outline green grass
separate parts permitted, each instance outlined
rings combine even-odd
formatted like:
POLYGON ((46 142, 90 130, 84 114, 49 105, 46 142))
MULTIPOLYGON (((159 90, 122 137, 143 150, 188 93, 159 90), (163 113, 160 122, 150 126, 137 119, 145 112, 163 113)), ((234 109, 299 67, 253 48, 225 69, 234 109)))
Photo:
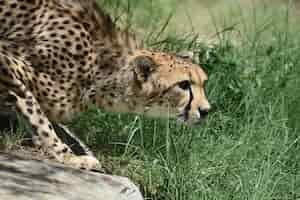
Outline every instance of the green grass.
MULTIPOLYGON (((219 35, 217 45, 211 46, 198 42, 196 35, 192 33, 176 34, 164 28, 165 23, 169 25, 169 14, 171 7, 165 7, 167 2, 137 1, 128 9, 126 1, 106 1, 106 6, 115 11, 125 10, 123 16, 133 27, 142 28, 141 36, 149 45, 166 51, 177 52, 183 50, 198 52, 195 58, 208 73, 210 78, 207 87, 208 96, 216 110, 201 127, 185 127, 172 120, 162 119, 152 119, 133 115, 104 113, 94 108, 82 115, 71 124, 75 132, 83 132, 82 136, 92 147, 94 151, 98 151, 103 163, 111 173, 129 176, 144 189, 147 199, 197 200, 202 199, 272 200, 283 199, 290 200, 300 198, 300 138, 298 133, 300 114, 300 84, 299 80, 300 72, 299 34, 287 14, 290 14, 287 5, 285 10, 272 8, 253 8, 245 18, 240 7, 234 10, 236 16, 240 13, 240 19, 247 19, 247 21, 240 20, 240 24, 231 32, 225 32, 219 35), (160 8, 156 11, 148 8, 152 7, 160 8), (235 36, 239 31, 239 38, 235 36)), ((214 15, 212 25, 218 32, 234 22, 228 15, 221 19, 214 15)))
MULTIPOLYGON (((184 127, 171 120, 150 119, 128 115, 95 114, 85 115, 86 121, 90 120, 89 116, 93 115, 98 124, 94 126, 83 126, 88 122, 76 124, 78 129, 92 127, 100 132, 91 135, 103 135, 94 141, 96 149, 101 149, 102 142, 97 142, 106 138, 105 144, 109 143, 114 150, 108 154, 115 157, 133 161, 133 166, 126 168, 125 172, 135 180, 135 174, 139 175, 137 182, 146 187, 149 199, 223 199, 243 199, 264 200, 285 199, 290 200, 300 198, 300 138, 298 132, 300 116, 300 84, 299 80, 300 72, 299 33, 295 26, 295 19, 291 19, 292 4, 269 8, 253 6, 246 14, 241 7, 231 8, 231 13, 235 18, 229 16, 217 16, 212 12, 212 21, 216 31, 220 31, 234 23, 237 17, 239 24, 232 31, 222 33, 219 37, 216 45, 212 47, 202 43, 198 43, 194 33, 175 34, 167 29, 153 27, 152 20, 148 17, 152 12, 154 20, 161 19, 154 25, 162 27, 169 22, 169 12, 161 2, 152 3, 154 7, 160 7, 157 13, 149 8, 149 3, 139 1, 132 9, 130 13, 139 13, 139 19, 135 22, 135 14, 130 14, 132 24, 138 26, 139 22, 145 20, 151 25, 145 29, 146 41, 150 45, 160 40, 155 47, 168 51, 191 50, 198 53, 196 59, 208 72, 210 78, 207 86, 208 96, 216 108, 216 112, 212 114, 202 127, 184 127), (108 125, 102 125, 104 120, 108 125), (167 30, 161 34, 160 30, 167 30)), ((112 6, 116 1, 106 1, 112 6)), ((126 5, 126 1, 117 1, 126 5)))
MULTIPOLYGON (((171 119, 156 119, 128 114, 119 114, 105 113, 94 108, 76 118, 70 125, 92 149, 99 157, 105 169, 110 173, 128 176, 143 188, 146 199, 173 200, 247 200, 295 200, 300 198, 300 94, 300 35, 294 22, 288 16, 289 10, 270 8, 252 8, 246 18, 240 8, 232 8, 236 16, 240 16, 239 24, 234 31, 222 33, 217 40, 217 44, 213 46, 198 42, 195 33, 177 34, 163 27, 169 22, 169 17, 175 1, 132 1, 128 8, 127 1, 102 0, 104 4, 116 17, 121 16, 121 24, 129 24, 138 29, 140 36, 147 44, 166 51, 176 52, 183 50, 190 50, 196 52, 195 60, 209 73, 209 81, 206 88, 210 102, 214 105, 216 111, 212 113, 201 127, 186 127, 171 119)), ((212 27, 219 31, 232 24, 233 20, 229 15, 221 18, 212 12, 212 27)))

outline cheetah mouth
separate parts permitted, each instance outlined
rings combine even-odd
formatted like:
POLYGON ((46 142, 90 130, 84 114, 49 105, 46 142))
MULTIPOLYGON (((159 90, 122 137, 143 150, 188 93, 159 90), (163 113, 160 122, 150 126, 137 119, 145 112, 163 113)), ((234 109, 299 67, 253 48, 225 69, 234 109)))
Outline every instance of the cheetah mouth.
POLYGON ((183 113, 177 115, 177 121, 184 124, 193 125, 203 125, 201 124, 205 121, 206 117, 201 116, 197 117, 190 117, 187 113, 183 112, 183 113))
POLYGON ((178 121, 181 122, 186 123, 189 119, 188 115, 184 112, 184 113, 179 114, 177 117, 178 121))

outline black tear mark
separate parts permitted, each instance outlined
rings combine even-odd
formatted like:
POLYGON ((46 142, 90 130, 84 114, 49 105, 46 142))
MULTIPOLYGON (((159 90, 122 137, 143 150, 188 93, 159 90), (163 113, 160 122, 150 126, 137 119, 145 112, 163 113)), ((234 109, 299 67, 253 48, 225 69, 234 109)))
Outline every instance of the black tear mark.
POLYGON ((184 109, 183 114, 184 121, 187 121, 188 119, 189 112, 191 109, 191 105, 194 98, 191 86, 190 85, 188 86, 189 96, 190 96, 188 104, 186 105, 184 109))

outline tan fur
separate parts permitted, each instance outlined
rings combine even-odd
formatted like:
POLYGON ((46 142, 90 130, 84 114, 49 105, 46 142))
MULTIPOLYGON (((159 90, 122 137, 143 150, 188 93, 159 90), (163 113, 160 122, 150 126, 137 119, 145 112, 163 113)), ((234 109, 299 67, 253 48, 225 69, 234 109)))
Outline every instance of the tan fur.
POLYGON ((94 0, 29 0, 25 1, 13 0, 0 0, 0 31, 1 35, 0 44, 0 95, 4 97, 11 95, 15 97, 13 103, 18 113, 24 117, 32 128, 37 144, 41 146, 59 161, 77 167, 92 168, 99 162, 91 155, 75 155, 71 148, 62 142, 53 128, 52 123, 69 121, 78 113, 85 110, 89 104, 95 104, 101 108, 111 111, 135 112, 149 115, 170 116, 184 116, 184 122, 194 122, 203 117, 199 111, 206 113, 210 108, 203 87, 208 76, 201 68, 190 61, 173 55, 144 49, 131 33, 118 29, 107 14, 99 7, 94 0), (188 82, 188 89, 182 89, 181 82, 188 82))

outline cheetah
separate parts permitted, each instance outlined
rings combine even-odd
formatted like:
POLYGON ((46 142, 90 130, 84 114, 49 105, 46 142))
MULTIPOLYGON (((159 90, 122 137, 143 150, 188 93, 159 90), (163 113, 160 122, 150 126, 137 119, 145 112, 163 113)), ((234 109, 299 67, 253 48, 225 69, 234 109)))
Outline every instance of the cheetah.
POLYGON ((78 139, 63 126, 57 125, 70 121, 77 113, 85 111, 89 105, 93 104, 102 109, 115 112, 132 112, 155 116, 176 117, 187 123, 194 123, 205 117, 208 113, 211 107, 205 94, 204 85, 208 77, 204 70, 189 59, 168 53, 147 49, 135 39, 134 35, 117 27, 108 14, 93 0, 0 0, 0 94, 1 104, 7 106, 24 119, 30 128, 34 143, 43 149, 59 162, 76 168, 93 169, 100 163, 87 148, 79 153, 72 149, 72 145, 68 145, 58 136, 58 132, 62 130, 67 132, 72 138, 83 146, 78 139))

